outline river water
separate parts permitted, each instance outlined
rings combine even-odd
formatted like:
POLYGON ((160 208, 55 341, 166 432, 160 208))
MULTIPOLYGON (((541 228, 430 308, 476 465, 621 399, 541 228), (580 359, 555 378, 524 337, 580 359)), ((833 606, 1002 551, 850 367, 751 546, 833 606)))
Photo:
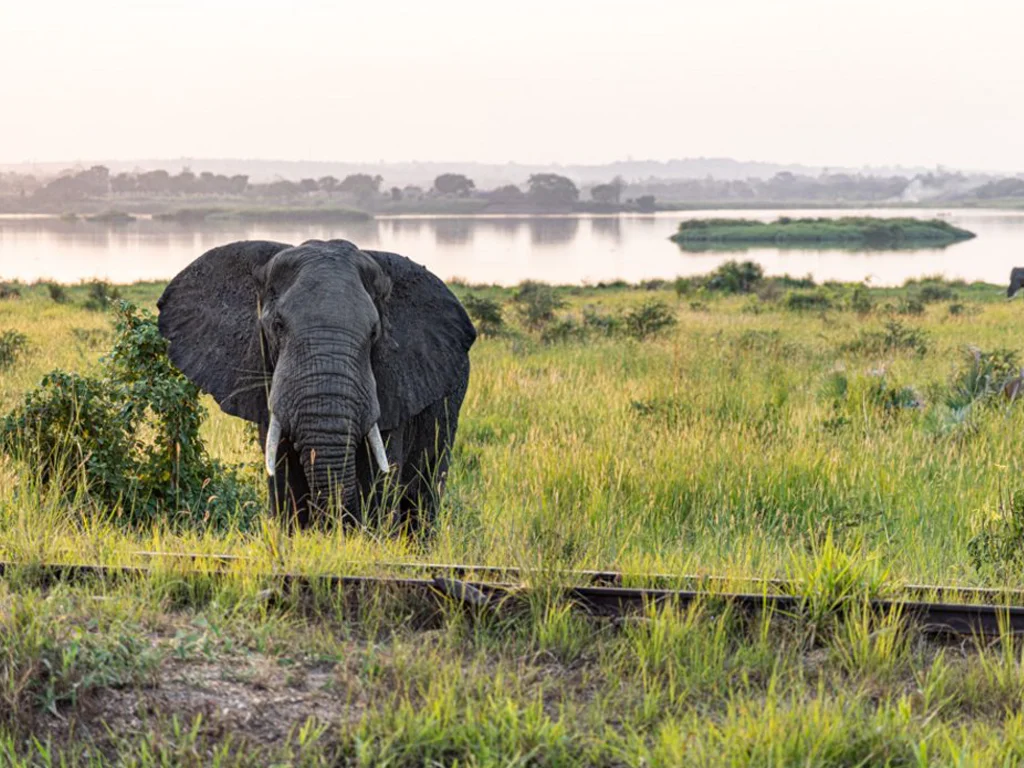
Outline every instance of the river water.
POLYGON ((0 217, 0 279, 29 281, 48 279, 69 283, 98 278, 118 283, 168 279, 205 250, 237 239, 267 239, 296 244, 308 239, 345 238, 365 248, 395 251, 423 264, 444 279, 461 278, 472 283, 515 284, 527 278, 556 283, 593 283, 618 279, 630 281, 707 273, 726 259, 750 259, 760 263, 768 274, 812 275, 816 280, 869 281, 875 285, 897 285, 912 277, 940 274, 948 277, 1003 283, 1014 265, 1024 265, 1024 211, 978 210, 805 211, 789 210, 663 212, 651 215, 518 217, 506 216, 447 217, 417 216, 383 218, 368 222, 331 224, 269 224, 223 221, 196 225, 140 219, 133 223, 112 225, 38 217, 0 217), (850 215, 940 217, 977 233, 977 238, 942 249, 875 251, 757 248, 740 251, 684 252, 668 239, 682 219, 708 217, 773 219, 779 216, 846 216, 850 215))

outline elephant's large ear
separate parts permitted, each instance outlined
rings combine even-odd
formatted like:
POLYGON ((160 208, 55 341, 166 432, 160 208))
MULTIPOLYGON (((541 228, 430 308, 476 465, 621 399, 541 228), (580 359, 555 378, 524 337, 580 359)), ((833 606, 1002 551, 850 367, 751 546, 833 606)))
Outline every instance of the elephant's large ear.
POLYGON ((282 243, 263 241, 239 241, 209 250, 180 272, 168 285, 158 302, 160 333, 170 341, 169 354, 174 364, 191 380, 214 397, 224 412, 259 423, 267 418, 265 366, 258 327, 257 306, 261 270, 274 255, 290 246, 282 243))
POLYGON ((461 304, 442 281, 423 267, 397 254, 373 251, 363 251, 374 259, 391 282, 390 294, 383 304, 384 335, 374 349, 373 364, 381 410, 381 429, 393 429, 421 411, 430 404, 457 390, 468 364, 466 354, 476 338, 476 331, 461 304))

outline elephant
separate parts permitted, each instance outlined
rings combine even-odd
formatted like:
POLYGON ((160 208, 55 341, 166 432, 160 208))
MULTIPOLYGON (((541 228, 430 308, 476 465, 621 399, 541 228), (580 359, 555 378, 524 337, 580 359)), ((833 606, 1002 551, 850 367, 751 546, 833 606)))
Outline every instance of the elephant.
POLYGON ((271 510, 292 530, 317 525, 389 525, 412 534, 433 524, 447 475, 460 409, 470 380, 469 352, 477 333, 461 303, 440 279, 422 266, 394 253, 364 250, 345 240, 309 240, 298 246, 268 241, 238 241, 210 249, 186 267, 168 284, 158 302, 158 325, 172 362, 225 412, 257 424, 264 449, 271 510))
POLYGON ((1024 267, 1014 267, 1011 271, 1009 285, 1007 289, 1007 298, 1012 298, 1023 285, 1024 287, 1024 267))

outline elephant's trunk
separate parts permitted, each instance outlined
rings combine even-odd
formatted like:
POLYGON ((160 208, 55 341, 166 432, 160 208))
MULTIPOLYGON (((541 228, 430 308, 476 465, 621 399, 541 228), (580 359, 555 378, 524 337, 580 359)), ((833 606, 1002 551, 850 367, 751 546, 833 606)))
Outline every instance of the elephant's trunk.
MULTIPOLYGON (((359 520, 361 503, 356 468, 358 451, 365 450, 366 440, 379 414, 372 372, 361 370, 357 349, 342 336, 333 349, 326 350, 312 343, 291 349, 287 366, 279 362, 271 387, 270 400, 272 413, 278 417, 298 454, 309 489, 309 504, 315 514, 359 520), (284 370, 292 374, 285 378, 284 370)), ((269 432, 272 438, 276 419, 272 416, 269 432)))
POLYGON ((300 454, 310 491, 310 503, 320 514, 329 513, 336 517, 345 516, 356 520, 360 519, 360 501, 356 477, 356 458, 353 440, 342 438, 336 442, 304 448, 300 454))

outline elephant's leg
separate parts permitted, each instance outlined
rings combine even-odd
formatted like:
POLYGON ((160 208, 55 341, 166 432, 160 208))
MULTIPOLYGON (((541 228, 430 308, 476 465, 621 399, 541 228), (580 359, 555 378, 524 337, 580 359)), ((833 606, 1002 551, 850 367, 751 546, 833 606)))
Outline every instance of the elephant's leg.
POLYGON ((414 419, 407 433, 407 462, 403 469, 403 485, 405 489, 400 507, 403 526, 411 535, 433 527, 447 480, 452 447, 457 429, 459 409, 465 392, 463 388, 446 399, 432 405, 414 419))

